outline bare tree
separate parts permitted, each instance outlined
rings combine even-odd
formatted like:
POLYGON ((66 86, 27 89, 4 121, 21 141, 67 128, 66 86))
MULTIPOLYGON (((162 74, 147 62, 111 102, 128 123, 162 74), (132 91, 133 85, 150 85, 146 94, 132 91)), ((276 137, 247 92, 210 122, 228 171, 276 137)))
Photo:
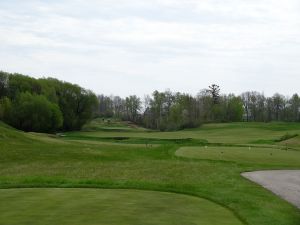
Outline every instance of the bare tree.
POLYGON ((220 94, 220 87, 218 85, 214 84, 213 83, 210 87, 209 85, 209 92, 210 92, 213 99, 213 103, 216 104, 220 103, 219 102, 220 94))
POLYGON ((246 114, 246 121, 249 122, 250 114, 250 92, 245 92, 241 94, 241 98, 243 102, 243 106, 246 114))

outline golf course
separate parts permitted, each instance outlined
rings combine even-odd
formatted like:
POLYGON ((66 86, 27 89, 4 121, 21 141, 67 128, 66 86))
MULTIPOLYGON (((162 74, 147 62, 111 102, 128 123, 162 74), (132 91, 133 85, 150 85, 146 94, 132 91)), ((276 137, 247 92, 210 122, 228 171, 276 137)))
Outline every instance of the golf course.
POLYGON ((300 0, 184 0, 98 0, 91 1, 75 0, 13 0, 0 0, 0 193, 0 225, 300 225, 300 4, 300 0))
POLYGON ((300 221, 300 210, 296 207, 259 185, 241 176, 243 172, 266 170, 296 170, 300 168, 300 123, 218 123, 202 125, 198 128, 171 132, 161 132, 142 128, 131 123, 114 120, 95 119, 84 126, 81 131, 52 134, 45 134, 19 131, 1 122, 0 127, 0 225, 30 224, 45 225, 55 224, 66 225, 74 224, 79 225, 172 225, 270 225, 298 225, 300 221))

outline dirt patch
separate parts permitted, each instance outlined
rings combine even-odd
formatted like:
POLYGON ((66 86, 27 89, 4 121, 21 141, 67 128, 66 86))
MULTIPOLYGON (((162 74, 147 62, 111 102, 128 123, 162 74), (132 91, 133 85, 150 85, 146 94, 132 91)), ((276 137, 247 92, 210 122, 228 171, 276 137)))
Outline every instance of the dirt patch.
POLYGON ((242 176, 252 181, 261 185, 265 188, 271 191, 282 198, 294 205, 300 209, 300 170, 276 170, 272 171, 260 171, 243 173, 242 176))

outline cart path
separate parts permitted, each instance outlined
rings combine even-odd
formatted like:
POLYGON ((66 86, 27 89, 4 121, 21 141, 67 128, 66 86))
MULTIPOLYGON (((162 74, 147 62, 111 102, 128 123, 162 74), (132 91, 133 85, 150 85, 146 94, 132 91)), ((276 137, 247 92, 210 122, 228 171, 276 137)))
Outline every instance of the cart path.
POLYGON ((252 181, 261 185, 265 188, 271 191, 282 198, 294 205, 300 209, 300 170, 273 170, 271 171, 262 171, 250 172, 242 173, 242 176, 252 181))

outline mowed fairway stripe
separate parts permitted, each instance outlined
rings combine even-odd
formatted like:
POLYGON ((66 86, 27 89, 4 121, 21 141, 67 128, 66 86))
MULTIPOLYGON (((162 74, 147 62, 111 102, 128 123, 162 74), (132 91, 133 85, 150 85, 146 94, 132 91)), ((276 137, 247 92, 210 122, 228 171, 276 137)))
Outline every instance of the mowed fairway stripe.
POLYGON ((56 224, 63 225, 151 225, 217 225, 242 225, 243 223, 229 210, 219 205, 204 199, 180 194, 150 191, 130 190, 94 189, 71 189, 51 188, 39 189, 0 189, 0 225, 18 225, 22 224, 39 225, 52 225, 56 224))
POLYGON ((235 162, 240 163, 252 163, 266 165, 276 165, 291 166, 300 167, 300 151, 289 151, 278 149, 267 148, 263 148, 233 147, 210 147, 182 147, 177 150, 175 154, 176 156, 189 158, 200 159, 218 160, 235 162))

